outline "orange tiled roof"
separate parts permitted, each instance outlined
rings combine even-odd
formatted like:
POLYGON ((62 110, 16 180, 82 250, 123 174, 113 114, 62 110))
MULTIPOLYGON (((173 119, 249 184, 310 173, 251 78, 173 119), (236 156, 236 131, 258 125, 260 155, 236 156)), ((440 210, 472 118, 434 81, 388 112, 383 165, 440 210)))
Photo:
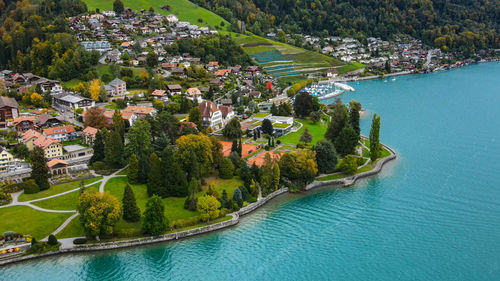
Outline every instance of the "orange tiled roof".
POLYGON ((123 114, 125 112, 130 112, 138 114, 151 114, 154 110, 154 108, 150 107, 133 106, 129 106, 123 110, 123 114))
POLYGON ((43 130, 43 134, 46 135, 51 136, 49 135, 54 135, 66 133, 74 133, 75 131, 74 127, 69 125, 68 126, 64 126, 49 128, 43 130))
POLYGON ((98 130, 99 129, 95 128, 89 126, 85 128, 82 132, 82 134, 93 138, 95 137, 98 131, 98 130))
POLYGON ((47 137, 42 136, 38 138, 32 143, 36 146, 38 146, 42 148, 42 149, 46 149, 48 147, 53 144, 57 144, 60 142, 52 138, 48 137, 47 137))
POLYGON ((22 134, 22 136, 21 136, 24 143, 25 143, 30 140, 30 139, 35 138, 43 137, 43 135, 38 132, 34 130, 31 129, 22 134))
POLYGON ((201 91, 197 88, 190 88, 186 90, 186 93, 190 96, 201 95, 201 91))
POLYGON ((159 96, 159 97, 163 96, 166 92, 165 90, 161 90, 157 89, 158 90, 154 90, 152 93, 153 96, 159 96))
POLYGON ((35 116, 21 116, 19 117, 14 119, 13 122, 16 124, 18 124, 24 121, 28 121, 33 122, 35 121, 35 116))
POLYGON ((47 167, 51 168, 58 164, 66 165, 67 167, 68 163, 66 161, 62 160, 55 158, 57 159, 53 159, 47 162, 47 167))

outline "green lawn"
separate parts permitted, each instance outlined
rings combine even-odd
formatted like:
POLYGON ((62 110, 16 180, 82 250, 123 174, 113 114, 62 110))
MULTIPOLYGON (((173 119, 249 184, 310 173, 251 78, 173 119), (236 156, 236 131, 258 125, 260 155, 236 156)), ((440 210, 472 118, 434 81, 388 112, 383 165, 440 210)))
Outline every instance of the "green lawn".
POLYGON ((222 179, 218 178, 213 180, 207 180, 207 185, 203 187, 205 191, 206 190, 208 189, 208 185, 213 185, 219 196, 222 196, 222 191, 225 189, 228 195, 228 198, 231 199, 236 188, 243 185, 243 181, 238 177, 234 177, 231 179, 222 179))
MULTIPOLYGON (((148 10, 152 6, 156 11, 164 15, 173 14, 183 21, 188 21, 192 24, 195 24, 199 26, 220 26, 221 22, 224 22, 224 26, 222 30, 227 31, 230 24, 221 17, 187 0, 169 0, 165 1, 159 0, 123 0, 124 6, 129 7, 133 10, 139 11, 139 10, 144 9, 148 10), (171 8, 171 11, 162 10, 161 7, 168 4, 171 8), (202 19, 201 23, 197 20, 202 19)), ((89 10, 94 10, 99 7, 101 11, 106 10, 112 10, 114 0, 83 0, 87 5, 89 10)))
MULTIPOLYGON (((32 194, 28 194, 22 193, 19 198, 19 201, 28 201, 45 197, 61 193, 70 190, 77 188, 80 186, 80 181, 76 180, 78 181, 74 181, 66 183, 55 185, 50 187, 49 189, 32 194)), ((102 179, 102 177, 95 177, 93 178, 87 179, 84 181, 85 185, 95 182, 102 179)))
POLYGON ((324 181, 340 179, 345 177, 348 176, 342 173, 337 173, 339 174, 333 174, 318 178, 316 178, 316 181, 324 181))
POLYGON ((311 144, 314 145, 319 141, 323 139, 328 127, 328 123, 318 121, 316 124, 313 123, 309 120, 296 120, 304 125, 296 132, 290 133, 284 136, 279 138, 283 144, 296 144, 300 143, 299 141, 300 137, 307 126, 312 137, 312 141, 311 144))
POLYGON ((252 115, 254 116, 252 117, 258 118, 262 118, 272 115, 268 113, 257 113, 252 115))
MULTIPOLYGON (((40 201, 35 202, 32 204, 42 208, 53 210, 75 210, 77 206, 80 193, 79 191, 76 191, 60 196, 40 201)), ((85 189, 94 192, 99 190, 100 182, 90 186, 85 189)))
POLYGON ((77 216, 59 233, 55 237, 59 239, 64 238, 80 237, 85 236, 85 233, 79 219, 79 216, 77 216))
POLYGON ((67 88, 73 89, 71 88, 73 88, 78 84, 84 81, 77 79, 73 79, 65 82, 61 82, 63 83, 61 84, 67 88))
POLYGON ((341 75, 348 72, 354 71, 358 69, 366 67, 364 66, 366 65, 356 62, 352 62, 348 64, 337 69, 339 73, 339 75, 341 75))
POLYGON ((38 211, 26 206, 14 206, 0 209, 0 216, 1 220, 0 227, 0 233, 3 233, 7 231, 13 231, 24 234, 29 234, 39 240, 47 236, 63 223, 66 219, 72 215, 71 213, 50 213, 38 211))

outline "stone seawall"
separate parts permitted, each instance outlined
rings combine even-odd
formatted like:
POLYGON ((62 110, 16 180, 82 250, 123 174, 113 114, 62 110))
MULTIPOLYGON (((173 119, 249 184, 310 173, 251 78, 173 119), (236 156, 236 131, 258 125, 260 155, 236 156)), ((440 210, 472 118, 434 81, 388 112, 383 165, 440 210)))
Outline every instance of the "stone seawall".
POLYGON ((343 179, 339 179, 326 181, 316 181, 306 186, 305 190, 310 190, 318 187, 330 185, 337 185, 341 184, 344 186, 351 186, 359 179, 373 175, 378 174, 386 163, 396 158, 396 154, 391 148, 387 146, 382 144, 382 146, 388 150, 392 154, 379 160, 378 160, 374 169, 349 177, 343 179))
POLYGON ((247 214, 255 210, 265 204, 269 201, 278 196, 287 192, 288 192, 288 188, 284 187, 280 189, 273 192, 266 197, 256 202, 250 204, 242 208, 237 212, 239 216, 242 216, 247 214))

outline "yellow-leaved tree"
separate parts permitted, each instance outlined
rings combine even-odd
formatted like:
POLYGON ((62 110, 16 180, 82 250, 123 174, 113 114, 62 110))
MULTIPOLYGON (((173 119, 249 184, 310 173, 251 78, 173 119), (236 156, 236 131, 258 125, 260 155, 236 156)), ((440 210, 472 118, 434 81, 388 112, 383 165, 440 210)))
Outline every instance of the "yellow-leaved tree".
POLYGON ((31 94, 30 99, 31 104, 36 105, 40 105, 41 101, 42 103, 43 97, 41 95, 35 92, 31 94))
POLYGON ((89 88, 89 92, 91 97, 93 100, 98 101, 99 100, 100 88, 102 82, 98 79, 94 79, 96 80, 91 81, 89 88))
POLYGON ((78 210, 80 214, 80 221, 87 235, 94 237, 104 236, 108 236, 112 234, 114 225, 118 222, 121 216, 121 209, 117 198, 106 192, 102 194, 98 192, 90 193, 92 192, 84 191, 80 194, 79 199, 78 210))
POLYGON ((219 207, 220 209, 221 203, 213 196, 209 195, 205 195, 198 198, 197 203, 197 209, 201 214, 202 219, 207 222, 211 219, 215 219, 219 217, 220 213, 219 207))

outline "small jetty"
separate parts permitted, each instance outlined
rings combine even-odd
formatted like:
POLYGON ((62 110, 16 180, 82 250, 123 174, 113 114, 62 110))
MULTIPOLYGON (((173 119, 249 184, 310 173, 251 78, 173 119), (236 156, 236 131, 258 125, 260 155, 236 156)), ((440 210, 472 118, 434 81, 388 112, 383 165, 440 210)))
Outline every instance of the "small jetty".
POLYGON ((354 92, 355 90, 354 88, 346 84, 337 82, 330 80, 325 81, 321 81, 307 86, 300 90, 300 92, 307 92, 313 96, 317 96, 321 100, 328 99, 340 95, 346 91, 350 91, 354 92))

